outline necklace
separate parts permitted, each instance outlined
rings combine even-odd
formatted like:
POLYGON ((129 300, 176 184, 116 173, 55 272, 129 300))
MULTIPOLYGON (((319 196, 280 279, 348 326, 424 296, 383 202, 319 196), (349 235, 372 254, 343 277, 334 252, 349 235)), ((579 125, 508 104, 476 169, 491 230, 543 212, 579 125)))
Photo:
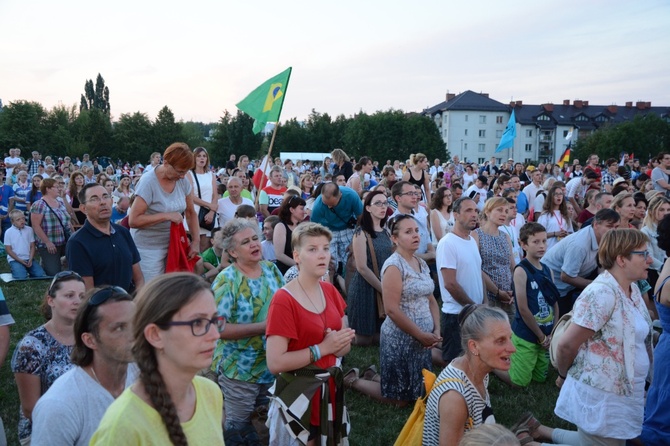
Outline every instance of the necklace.
MULTIPOLYGON (((324 300, 324 307, 323 311, 320 312, 309 296, 306 292, 300 281, 299 277, 298 276, 297 281, 302 291, 307 298, 310 303, 315 310, 316 314, 318 314, 322 321, 324 326, 324 335, 326 332, 328 327, 327 326, 327 319, 325 313, 326 308, 325 301, 325 297, 324 300)), ((323 297, 323 293, 321 289, 320 288, 321 294, 323 297)))
MULTIPOLYGON (((97 376, 93 367, 93 365, 92 364, 89 368, 91 372, 94 379, 100 386, 109 391, 109 393, 116 399, 123 391, 123 387, 120 392, 114 392, 110 390, 107 389, 100 381, 97 377, 97 376)), ((124 379, 125 383, 126 379, 124 379)))

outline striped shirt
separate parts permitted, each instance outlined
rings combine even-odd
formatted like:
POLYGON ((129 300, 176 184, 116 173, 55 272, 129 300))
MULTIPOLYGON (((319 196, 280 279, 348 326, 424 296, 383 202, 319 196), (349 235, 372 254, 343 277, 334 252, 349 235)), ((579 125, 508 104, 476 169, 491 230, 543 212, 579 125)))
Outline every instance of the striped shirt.
MULTIPOLYGON (((448 391, 454 390, 463 396, 467 405, 469 416, 463 429, 466 432, 485 423, 487 424, 496 423, 490 405, 490 400, 488 392, 482 397, 463 371, 453 366, 453 362, 443 370, 435 381, 435 385, 428 397, 426 407, 422 446, 439 446, 440 425, 439 402, 442 395, 448 391)), ((485 387, 488 387, 488 374, 484 381, 485 387)))

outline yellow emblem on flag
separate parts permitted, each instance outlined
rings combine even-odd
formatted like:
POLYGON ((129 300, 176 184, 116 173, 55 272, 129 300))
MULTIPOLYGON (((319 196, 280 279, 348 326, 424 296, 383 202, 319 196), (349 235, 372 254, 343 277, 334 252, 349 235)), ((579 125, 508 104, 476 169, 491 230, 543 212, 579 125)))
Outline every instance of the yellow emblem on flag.
POLYGON ((274 102, 281 98, 283 96, 282 87, 282 83, 274 83, 270 86, 263 109, 263 113, 271 110, 274 102))

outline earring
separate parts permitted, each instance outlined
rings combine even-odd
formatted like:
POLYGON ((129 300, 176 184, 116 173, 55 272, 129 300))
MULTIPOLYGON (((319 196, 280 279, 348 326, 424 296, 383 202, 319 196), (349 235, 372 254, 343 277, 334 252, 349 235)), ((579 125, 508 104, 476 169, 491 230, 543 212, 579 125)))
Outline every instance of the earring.
POLYGON ((473 352, 470 353, 475 356, 479 356, 479 353, 473 351, 473 352))

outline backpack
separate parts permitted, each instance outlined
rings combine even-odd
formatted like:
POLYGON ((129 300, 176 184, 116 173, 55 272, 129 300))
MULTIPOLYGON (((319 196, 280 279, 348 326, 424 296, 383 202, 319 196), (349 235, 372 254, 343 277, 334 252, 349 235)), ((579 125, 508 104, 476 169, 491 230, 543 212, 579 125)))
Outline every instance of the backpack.
POLYGON ((453 381, 463 382, 457 378, 447 378, 435 383, 436 375, 427 369, 422 369, 422 373, 424 378, 425 396, 418 398, 413 409, 394 444, 394 446, 413 446, 422 445, 424 424, 425 419, 426 403, 432 389, 446 382, 453 381))

